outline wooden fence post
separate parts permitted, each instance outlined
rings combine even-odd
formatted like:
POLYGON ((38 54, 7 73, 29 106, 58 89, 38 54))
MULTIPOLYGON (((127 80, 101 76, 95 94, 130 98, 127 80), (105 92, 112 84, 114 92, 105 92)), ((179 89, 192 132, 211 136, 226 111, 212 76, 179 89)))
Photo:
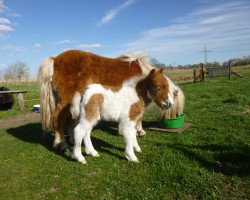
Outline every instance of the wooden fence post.
POLYGON ((20 109, 23 113, 25 110, 24 102, 23 98, 23 94, 22 93, 18 93, 17 98, 18 96, 18 101, 20 108, 20 109))
POLYGON ((228 72, 229 73, 228 76, 229 80, 231 77, 231 61, 233 60, 229 60, 229 64, 228 69, 229 67, 228 72))
POLYGON ((204 81, 205 78, 204 77, 205 74, 204 69, 203 63, 201 63, 201 73, 202 71, 201 76, 202 81, 204 81))
POLYGON ((196 82, 196 67, 193 71, 194 81, 195 84, 196 82))

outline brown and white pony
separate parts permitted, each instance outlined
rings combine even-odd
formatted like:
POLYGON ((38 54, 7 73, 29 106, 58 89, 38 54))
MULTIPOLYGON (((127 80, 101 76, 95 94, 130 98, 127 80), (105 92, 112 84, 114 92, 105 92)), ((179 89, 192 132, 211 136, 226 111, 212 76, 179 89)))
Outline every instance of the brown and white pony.
POLYGON ((95 126, 99 120, 115 121, 119 122, 119 129, 125 140, 126 145, 125 152, 125 156, 129 161, 138 162, 138 160, 134 152, 141 152, 141 148, 138 144, 136 136, 137 129, 136 128, 137 121, 142 118, 145 108, 153 101, 162 109, 169 109, 173 104, 173 99, 169 89, 169 85, 167 80, 163 74, 163 69, 159 70, 152 69, 147 76, 134 77, 130 80, 124 81, 121 87, 111 87, 100 84, 90 84, 86 89, 83 95, 80 108, 80 116, 76 123, 77 124, 74 130, 74 145, 72 157, 84 164, 86 163, 81 151, 81 145, 84 140, 86 155, 99 156, 98 152, 93 147, 90 136, 93 126, 95 126))
POLYGON ((155 115, 158 119, 162 119, 162 118, 166 119, 175 118, 179 116, 181 116, 181 114, 183 114, 184 107, 185 97, 182 90, 181 90, 179 86, 175 85, 170 79, 166 77, 169 83, 170 93, 171 93, 174 100, 174 103, 170 109, 166 110, 160 109, 159 107, 155 106, 152 103, 152 106, 149 106, 148 110, 155 113, 155 115))
MULTIPOLYGON (((64 136, 63 130, 67 129, 69 130, 73 130, 73 126, 74 120, 71 119, 76 117, 78 113, 76 105, 80 104, 80 100, 77 94, 81 94, 80 98, 83 94, 87 86, 94 83, 112 87, 121 87, 123 82, 137 76, 148 75, 150 71, 153 67, 149 64, 149 60, 146 56, 137 54, 125 55, 115 58, 107 58, 87 52, 78 50, 68 50, 55 57, 51 57, 44 61, 42 65, 40 66, 38 74, 38 79, 40 83, 40 93, 41 119, 42 127, 45 132, 47 131, 54 130, 55 134, 54 147, 58 147, 60 144, 62 149, 67 147, 64 136)), ((145 132, 142 128, 141 120, 138 121, 137 131, 143 134, 145 132)), ((171 92, 173 89, 171 87, 175 86, 169 78, 168 80, 171 92)))

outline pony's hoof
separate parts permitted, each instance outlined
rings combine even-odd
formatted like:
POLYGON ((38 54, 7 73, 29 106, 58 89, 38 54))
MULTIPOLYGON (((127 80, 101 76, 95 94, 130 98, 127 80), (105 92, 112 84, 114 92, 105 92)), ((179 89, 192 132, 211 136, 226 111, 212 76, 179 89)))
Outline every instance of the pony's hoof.
POLYGON ((79 163, 86 164, 86 161, 84 157, 82 156, 77 156, 73 154, 72 153, 72 158, 77 160, 79 163))
POLYGON ((98 152, 97 151, 94 151, 90 152, 86 152, 86 154, 94 157, 99 157, 100 156, 98 152))
POLYGON ((92 155, 94 157, 99 157, 101 155, 97 153, 92 155))
POLYGON ((146 135, 146 133, 143 129, 142 131, 138 131, 137 134, 139 137, 142 137, 146 135))
POLYGON ((141 153, 142 151, 140 147, 135 147, 134 150, 136 152, 141 153))
POLYGON ((60 143, 58 143, 54 142, 53 147, 53 149, 55 149, 63 152, 68 150, 69 148, 68 144, 66 142, 60 143))
POLYGON ((94 153, 93 151, 90 155, 94 157, 99 157, 100 156, 98 152, 96 150, 94 153))
POLYGON ((134 157, 136 158, 130 158, 129 156, 125 155, 126 159, 131 162, 138 163, 139 163, 139 162, 136 156, 134 157))
POLYGON ((63 151, 66 153, 70 153, 71 152, 69 148, 68 148, 63 151))
POLYGON ((54 143, 53 145, 53 149, 58 149, 60 145, 60 143, 54 143))
POLYGON ((65 142, 63 142, 60 146, 60 151, 66 152, 69 151, 69 147, 67 143, 65 142))
POLYGON ((78 162, 82 163, 80 164, 86 164, 86 160, 83 160, 78 162))

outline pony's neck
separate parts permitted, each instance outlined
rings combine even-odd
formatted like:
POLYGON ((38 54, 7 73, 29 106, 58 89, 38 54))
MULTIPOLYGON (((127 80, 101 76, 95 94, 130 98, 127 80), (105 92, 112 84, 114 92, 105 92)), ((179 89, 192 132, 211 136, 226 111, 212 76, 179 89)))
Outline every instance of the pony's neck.
POLYGON ((139 81, 136 85, 136 91, 138 95, 138 96, 143 103, 144 103, 145 107, 146 107, 152 102, 152 98, 149 95, 149 83, 148 76, 144 78, 139 81))

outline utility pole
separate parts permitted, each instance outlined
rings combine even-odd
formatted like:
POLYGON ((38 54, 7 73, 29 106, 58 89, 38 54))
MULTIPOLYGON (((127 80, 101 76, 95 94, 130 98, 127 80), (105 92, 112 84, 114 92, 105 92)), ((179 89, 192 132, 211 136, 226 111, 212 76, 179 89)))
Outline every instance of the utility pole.
POLYGON ((205 47, 203 51, 200 52, 204 53, 204 64, 205 68, 207 64, 207 54, 213 51, 207 50, 206 45, 205 46, 205 47))

